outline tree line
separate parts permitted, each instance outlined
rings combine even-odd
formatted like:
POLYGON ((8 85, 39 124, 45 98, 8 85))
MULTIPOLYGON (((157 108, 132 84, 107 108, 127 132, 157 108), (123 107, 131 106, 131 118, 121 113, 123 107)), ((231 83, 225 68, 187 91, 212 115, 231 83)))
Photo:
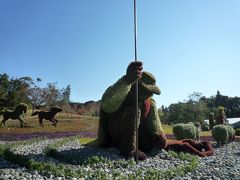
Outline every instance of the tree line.
POLYGON ((66 88, 59 88, 57 87, 57 83, 49 83, 44 87, 40 87, 39 84, 42 80, 38 78, 34 81, 33 78, 27 76, 25 77, 15 78, 11 77, 11 79, 8 74, 4 73, 5 74, 0 74, 0 110, 5 109, 9 109, 14 108, 17 104, 21 103, 25 103, 31 106, 33 110, 36 108, 44 106, 46 108, 48 108, 52 106, 68 106, 70 102, 70 97, 71 89, 70 84, 69 86, 68 84, 66 88))
POLYGON ((214 113, 215 120, 216 119, 222 116, 226 116, 228 118, 240 117, 240 97, 231 97, 223 95, 218 91, 217 91, 216 95, 212 96, 208 98, 202 95, 202 93, 196 92, 190 94, 187 100, 183 102, 179 102, 177 103, 171 104, 167 107, 163 106, 159 109, 159 115, 161 119, 162 122, 168 124, 185 123, 192 122, 196 123, 197 122, 201 123, 203 125, 205 124, 204 120, 209 118, 209 117, 211 113, 211 117, 214 113))

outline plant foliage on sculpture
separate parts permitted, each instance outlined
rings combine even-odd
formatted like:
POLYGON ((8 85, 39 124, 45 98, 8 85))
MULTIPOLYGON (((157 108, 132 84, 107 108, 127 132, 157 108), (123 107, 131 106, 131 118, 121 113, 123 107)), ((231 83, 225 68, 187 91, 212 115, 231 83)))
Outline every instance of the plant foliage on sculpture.
POLYGON ((3 119, 0 124, 0 127, 3 123, 6 128, 6 122, 8 119, 12 119, 14 120, 18 119, 20 122, 20 126, 22 127, 27 124, 23 119, 24 112, 25 113, 26 113, 28 108, 27 104, 23 103, 21 103, 17 105, 13 111, 9 110, 2 111, 3 117, 3 119))

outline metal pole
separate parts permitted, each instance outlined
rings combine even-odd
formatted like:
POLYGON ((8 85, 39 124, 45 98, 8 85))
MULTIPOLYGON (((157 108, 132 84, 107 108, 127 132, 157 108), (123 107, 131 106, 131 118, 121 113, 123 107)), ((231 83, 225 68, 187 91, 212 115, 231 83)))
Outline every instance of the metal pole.
MULTIPOLYGON (((137 78, 136 85, 136 117, 135 121, 136 137, 136 162, 138 162, 138 121, 139 117, 138 108, 138 80, 137 78)), ((137 12, 136 4, 136 0, 134 0, 134 41, 135 57, 135 63, 137 60, 137 15, 136 10, 137 12)))

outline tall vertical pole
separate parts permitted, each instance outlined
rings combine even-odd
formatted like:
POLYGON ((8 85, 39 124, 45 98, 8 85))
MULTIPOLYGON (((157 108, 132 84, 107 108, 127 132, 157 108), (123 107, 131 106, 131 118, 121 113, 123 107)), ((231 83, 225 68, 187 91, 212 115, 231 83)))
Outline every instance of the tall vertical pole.
MULTIPOLYGON (((136 137, 136 162, 138 162, 138 122, 139 118, 138 107, 138 80, 137 78, 136 85, 136 117, 135 121, 136 137)), ((137 13, 136 0, 134 0, 134 42, 135 58, 135 63, 137 60, 137 13)))

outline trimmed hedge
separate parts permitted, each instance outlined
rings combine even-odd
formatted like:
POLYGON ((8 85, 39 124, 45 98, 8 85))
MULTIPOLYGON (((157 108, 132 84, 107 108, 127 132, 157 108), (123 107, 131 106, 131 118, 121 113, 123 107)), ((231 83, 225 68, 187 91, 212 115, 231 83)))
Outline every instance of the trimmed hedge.
POLYGON ((180 123, 181 124, 177 124, 173 126, 173 133, 175 137, 177 140, 188 139, 196 139, 197 137, 197 128, 193 125, 195 124, 191 123, 186 124, 180 123))
POLYGON ((225 143, 233 141, 235 136, 235 131, 231 126, 227 125, 217 125, 213 127, 212 132, 212 136, 214 140, 218 143, 219 146, 220 144, 221 142, 221 145, 225 144, 225 143))
POLYGON ((239 128, 235 130, 235 134, 236 136, 240 136, 240 129, 239 128))
POLYGON ((233 129, 234 128, 228 125, 225 125, 228 131, 228 139, 229 141, 233 141, 235 136, 235 130, 233 129))

